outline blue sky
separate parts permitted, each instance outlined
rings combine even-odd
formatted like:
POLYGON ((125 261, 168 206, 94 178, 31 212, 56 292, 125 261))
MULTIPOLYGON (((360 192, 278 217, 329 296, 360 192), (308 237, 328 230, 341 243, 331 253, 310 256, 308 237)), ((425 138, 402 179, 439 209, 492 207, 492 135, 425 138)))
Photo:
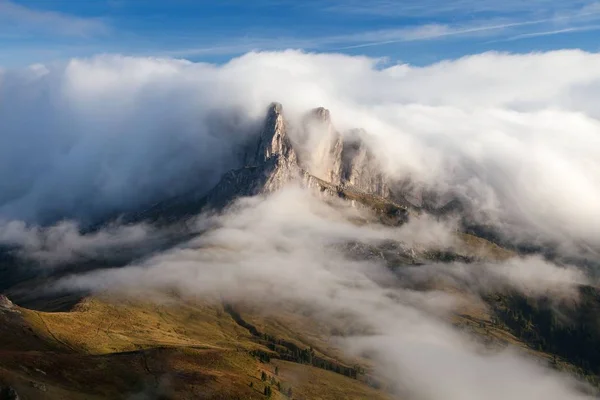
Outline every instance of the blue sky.
POLYGON ((579 48, 598 52, 600 45, 600 1, 582 0, 421 0, 307 0, 301 1, 271 0, 240 1, 236 0, 0 0, 0 66, 14 66, 108 53, 148 56, 168 56, 199 61, 222 62, 251 50, 277 50, 293 48, 317 52, 339 52, 389 58, 393 61, 425 64, 449 58, 492 50, 516 52, 541 51, 560 48, 579 48))

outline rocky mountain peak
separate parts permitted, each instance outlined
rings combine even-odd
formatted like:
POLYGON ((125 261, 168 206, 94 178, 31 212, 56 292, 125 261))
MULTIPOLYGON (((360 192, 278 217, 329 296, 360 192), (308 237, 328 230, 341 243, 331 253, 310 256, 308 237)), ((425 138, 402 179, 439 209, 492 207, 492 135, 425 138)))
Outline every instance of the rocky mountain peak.
POLYGON ((323 122, 331 123, 330 115, 330 111, 327 109, 323 107, 319 107, 312 110, 311 109, 310 115, 315 118, 323 122))
POLYGON ((287 133, 287 128, 283 113, 282 105, 278 103, 273 103, 269 106, 264 126, 260 134, 257 146, 249 152, 245 160, 246 166, 254 166, 259 165, 275 156, 281 156, 288 160, 295 162, 297 158, 291 142, 287 133))
POLYGON ((292 127, 296 136, 296 142, 291 141, 288 132, 289 126, 285 118, 282 105, 278 103, 272 103, 268 109, 263 128, 258 139, 257 144, 246 159, 246 167, 268 166, 268 176, 264 191, 276 190, 289 181, 308 174, 336 186, 342 187, 346 186, 366 193, 389 198, 388 184, 370 147, 363 139, 367 134, 361 130, 354 130, 341 135, 332 124, 330 111, 323 107, 315 108, 307 112, 300 125, 292 127), (314 146, 307 151, 301 143, 311 140, 314 146), (294 145, 302 146, 298 154, 294 145), (300 152, 302 159, 297 158, 300 152))
POLYGON ((337 186, 351 186, 362 191, 384 197, 390 196, 387 180, 383 173, 381 166, 365 139, 369 135, 364 131, 358 129, 342 133, 336 130, 331 121, 329 111, 319 107, 310 113, 318 123, 311 124, 312 134, 319 136, 319 141, 311 157, 308 170, 319 178, 337 186))
POLYGON ((263 126, 256 141, 250 145, 243 159, 244 167, 227 172, 215 187, 201 198, 190 199, 183 196, 156 205, 135 217, 137 219, 155 215, 184 215, 204 206, 219 208, 225 206, 238 197, 274 192, 293 181, 324 194, 351 199, 353 203, 361 202, 378 197, 377 204, 383 204, 396 210, 406 208, 391 201, 385 179, 367 144, 363 143, 360 135, 342 135, 333 127, 329 110, 322 107, 316 108, 308 112, 298 126, 290 127, 284 116, 282 104, 273 103, 268 107, 263 126), (295 141, 290 140, 289 133, 292 127, 295 141), (317 140, 309 146, 305 142, 317 140))
POLYGON ((364 191, 386 197, 390 196, 387 180, 382 171, 382 169, 372 150, 363 139, 365 133, 360 130, 356 130, 342 140, 341 161, 339 175, 341 182, 346 182, 359 188, 364 191))

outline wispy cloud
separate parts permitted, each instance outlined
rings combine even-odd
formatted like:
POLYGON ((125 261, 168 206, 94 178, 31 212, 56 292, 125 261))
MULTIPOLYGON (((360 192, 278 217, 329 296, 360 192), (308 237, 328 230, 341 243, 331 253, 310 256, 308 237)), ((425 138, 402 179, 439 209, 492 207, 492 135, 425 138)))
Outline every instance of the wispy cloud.
MULTIPOLYGON (((557 17, 555 18, 516 22, 512 22, 504 20, 483 20, 466 25, 450 25, 434 23, 410 26, 393 29, 370 30, 361 32, 338 35, 297 38, 291 37, 244 37, 231 39, 210 45, 171 50, 160 53, 167 56, 183 57, 205 55, 217 55, 236 54, 256 50, 278 50, 290 48, 312 50, 343 50, 363 48, 406 42, 442 39, 456 36, 467 37, 475 36, 484 37, 497 36, 503 34, 507 31, 534 25, 543 25, 549 23, 559 23, 567 17, 557 17)), ((583 30, 579 28, 564 28, 562 32, 583 30)))
POLYGON ((528 25, 542 23, 538 21, 528 21, 530 22, 497 24, 470 26, 453 26, 437 24, 431 24, 393 30, 367 32, 354 35, 350 35, 344 38, 346 42, 354 41, 366 43, 360 43, 343 47, 342 49, 347 49, 368 47, 412 41, 439 39, 452 36, 481 34, 513 28, 528 25))
MULTIPOLYGON (((349 18, 365 21, 362 16, 366 16, 367 20, 382 20, 397 21, 397 27, 389 27, 389 21, 384 30, 370 23, 356 26, 349 22, 337 33, 330 28, 320 32, 317 28, 312 32, 288 32, 284 35, 276 34, 222 38, 208 42, 201 40, 195 45, 180 49, 169 49, 164 55, 188 57, 215 55, 239 54, 254 50, 280 50, 290 48, 323 51, 341 51, 408 42, 442 40, 452 38, 459 40, 483 38, 490 43, 523 39, 530 37, 553 35, 594 30, 593 25, 600 18, 600 1, 584 0, 573 0, 569 2, 559 2, 555 0, 532 0, 526 3, 519 0, 507 0, 502 2, 494 0, 375 0, 368 2, 332 0, 307 0, 293 7, 312 13, 331 13, 350 14, 349 18)), ((259 4, 272 6, 279 3, 264 0, 259 4)))
POLYGON ((562 14, 547 18, 524 20, 499 19, 474 21, 467 24, 460 24, 452 25, 435 23, 392 29, 367 32, 337 37, 338 42, 349 42, 353 41, 358 43, 340 48, 347 49, 369 47, 410 41, 440 39, 453 36, 488 35, 531 26, 551 24, 555 26, 559 24, 565 27, 541 32, 526 33, 512 36, 519 39, 530 37, 564 33, 582 31, 597 30, 596 25, 578 26, 581 21, 587 21, 597 18, 600 13, 600 7, 594 7, 589 6, 574 13, 562 14))
POLYGON ((326 6, 322 7, 322 11, 352 14, 365 14, 392 17, 410 17, 417 18, 456 14, 469 15, 489 13, 498 14, 505 14, 522 13, 530 15, 557 14, 593 7, 598 3, 593 0, 573 0, 566 2, 561 2, 554 0, 531 0, 526 2, 519 0, 506 0, 502 1, 492 0, 456 0, 452 1, 442 0, 375 0, 367 2, 355 0, 330 0, 326 6))
POLYGON ((48 32, 61 35, 86 37, 99 34, 106 34, 109 30, 108 25, 100 19, 94 18, 84 18, 59 12, 43 10, 39 10, 23 6, 8 0, 0 0, 0 24, 5 28, 22 30, 26 32, 48 32))
MULTIPOLYGON (((110 20, 112 27, 105 19, 77 16, 58 6, 52 11, 46 9, 26 7, 13 0, 0 0, 0 38, 4 54, 0 54, 0 63, 5 65, 34 62, 51 59, 91 55, 95 52, 178 57, 196 59, 225 58, 256 50, 304 49, 310 51, 335 51, 356 53, 351 49, 362 49, 365 54, 382 53, 377 47, 398 43, 428 41, 435 47, 437 41, 449 40, 483 44, 594 30, 590 27, 600 23, 600 1, 580 0, 561 2, 554 0, 532 0, 526 3, 519 0, 375 0, 364 3, 357 0, 306 0, 297 4, 276 0, 261 0, 248 9, 241 10, 232 6, 218 12, 205 5, 206 15, 226 12, 236 16, 249 12, 242 25, 227 30, 215 29, 209 24, 169 24, 177 28, 165 29, 151 21, 137 19, 137 13, 122 19, 117 14, 110 20), (276 17, 266 16, 263 22, 255 24, 251 15, 259 15, 266 6, 277 10, 276 17), (304 23, 289 24, 291 18, 310 21, 310 31, 303 27, 304 23), (48 57, 39 52, 38 48, 51 49, 53 55, 48 57), (36 43, 20 41, 23 37, 36 39, 36 43), (114 35, 102 35, 110 31, 114 35)), ((174 6, 179 12, 165 16, 175 22, 188 6, 174 6)), ((129 1, 110 1, 109 7, 124 7, 129 1)), ((436 50, 436 56, 445 57, 442 52, 436 50)))
POLYGON ((591 26, 572 27, 561 29, 552 30, 536 32, 521 34, 513 36, 504 39, 496 40, 489 43, 513 41, 532 38, 565 34, 581 32, 586 32, 600 30, 600 25, 589 25, 591 26))

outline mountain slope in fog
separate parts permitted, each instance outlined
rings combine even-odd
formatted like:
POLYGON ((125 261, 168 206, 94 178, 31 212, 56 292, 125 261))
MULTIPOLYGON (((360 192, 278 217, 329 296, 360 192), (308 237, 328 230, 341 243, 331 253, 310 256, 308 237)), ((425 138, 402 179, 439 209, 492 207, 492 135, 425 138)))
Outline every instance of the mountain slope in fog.
POLYGON ((308 112, 304 120, 304 126, 291 127, 284 117, 282 104, 274 103, 268 109, 264 126, 259 135, 258 140, 248 146, 246 152, 242 157, 244 167, 225 174, 220 181, 208 194, 193 192, 158 204, 145 211, 129 216, 129 220, 163 219, 176 218, 195 214, 203 207, 222 208, 238 197, 271 193, 291 183, 295 182, 330 196, 346 198, 356 203, 372 207, 390 217, 395 217, 400 221, 404 219, 408 211, 407 205, 397 203, 391 194, 371 152, 362 142, 359 136, 347 141, 333 128, 327 109, 319 108, 308 112), (310 129, 319 131, 320 140, 315 149, 306 150, 306 143, 302 143, 302 137, 308 138, 310 129), (298 142, 294 143, 289 133, 295 129, 298 142))
MULTIPOLYGON (((349 355, 334 339, 371 339, 381 333, 353 316, 353 307, 374 303, 376 308, 361 310, 365 315, 383 309, 384 325, 394 322, 394 306, 414 305, 414 325, 451 323, 490 353, 509 345, 531 355, 538 363, 588 376, 597 372, 596 356, 589 360, 560 342, 566 334, 555 335, 557 322, 537 327, 546 315, 541 306, 521 304, 531 292, 552 306, 568 304, 569 296, 550 286, 536 286, 536 277, 512 276, 499 261, 519 259, 517 254, 487 240, 461 231, 462 225, 451 221, 464 219, 464 205, 456 198, 446 197, 414 187, 410 181, 398 182, 387 177, 369 145, 366 131, 337 132, 328 111, 321 107, 308 112, 300 124, 294 127, 285 118, 281 104, 271 104, 257 140, 249 144, 240 161, 243 167, 227 172, 213 189, 187 193, 119 219, 127 224, 143 223, 169 233, 147 249, 126 251, 118 254, 93 254, 67 261, 48 278, 71 276, 58 294, 41 292, 39 277, 8 289, 16 303, 40 306, 72 295, 78 305, 62 312, 49 313, 19 307, 0 297, 0 386, 14 388, 22 399, 67 399, 292 398, 296 399, 375 398, 419 398, 409 383, 405 387, 375 367, 377 354, 366 350, 349 355), (273 260, 258 257, 255 270, 241 271, 242 282, 222 282, 209 274, 211 265, 219 271, 240 261, 235 257, 255 245, 259 256, 272 255, 261 243, 270 239, 244 230, 244 225, 263 220, 282 202, 293 210, 276 223, 301 232, 306 226, 290 220, 296 210, 299 220, 306 217, 299 205, 316 208, 338 236, 318 249, 314 241, 294 248, 307 232, 272 246, 285 249, 273 260), (277 272, 285 259, 303 255, 309 250, 324 251, 326 256, 348 264, 342 275, 331 280, 341 285, 324 289, 326 300, 342 307, 325 316, 317 303, 302 304, 300 300, 324 295, 297 277, 290 287, 277 272), (177 268, 167 269, 164 275, 152 275, 159 269, 180 264, 207 267, 179 278, 177 268), (355 291, 359 297, 347 306, 335 293, 363 287, 367 292, 355 291), (310 190, 310 198, 291 201, 305 191, 285 192, 290 185, 310 190), (371 232, 343 235, 356 227, 372 227, 371 232), (197 217, 202 211, 216 216, 216 222, 197 217), (428 237, 441 224, 447 229, 439 236, 428 237), (258 271, 259 264, 273 262, 272 270, 258 271), (214 233, 213 225, 226 228, 224 237, 214 233), (160 293, 156 299, 143 291, 150 288, 160 293), (424 322, 415 316, 434 310, 424 322), (208 281, 197 288, 189 280, 208 281), (93 290, 91 297, 79 298, 86 290, 93 290), (472 265, 481 267, 474 272, 466 271, 472 265), (246 233, 253 241, 237 237, 246 233), (445 304, 451 297, 457 304, 445 304), (279 195, 276 203, 267 201, 279 195), (290 298, 281 295, 290 290, 290 298)), ((324 269, 311 270, 324 280, 331 279, 334 266, 326 264, 324 269)), ((299 264, 321 260, 300 257, 299 264)), ((594 310, 588 297, 582 307, 594 310)), ((100 224, 88 234, 103 232, 100 224)))

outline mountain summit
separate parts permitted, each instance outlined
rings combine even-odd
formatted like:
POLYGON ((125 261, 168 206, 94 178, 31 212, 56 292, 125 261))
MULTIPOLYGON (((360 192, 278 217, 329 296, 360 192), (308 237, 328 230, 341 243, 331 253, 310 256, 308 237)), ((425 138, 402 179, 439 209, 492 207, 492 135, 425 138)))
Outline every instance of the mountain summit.
POLYGON ((390 222, 400 223, 407 218, 408 207, 395 201, 380 167, 371 151, 361 138, 364 132, 357 130, 342 136, 333 126, 329 110, 321 107, 308 111, 299 125, 292 127, 285 117, 282 104, 272 103, 268 108, 264 123, 256 141, 249 146, 242 158, 243 167, 226 172, 215 187, 205 194, 189 193, 160 203, 134 216, 132 220, 163 219, 172 220, 196 213, 205 207, 220 209, 236 198, 274 192, 291 183, 295 183, 314 190, 321 195, 347 199, 355 206, 364 206, 375 210, 390 222), (319 140, 314 148, 307 151, 306 140, 316 136, 319 140), (290 136, 290 129, 295 129, 299 139, 295 143, 290 136))

